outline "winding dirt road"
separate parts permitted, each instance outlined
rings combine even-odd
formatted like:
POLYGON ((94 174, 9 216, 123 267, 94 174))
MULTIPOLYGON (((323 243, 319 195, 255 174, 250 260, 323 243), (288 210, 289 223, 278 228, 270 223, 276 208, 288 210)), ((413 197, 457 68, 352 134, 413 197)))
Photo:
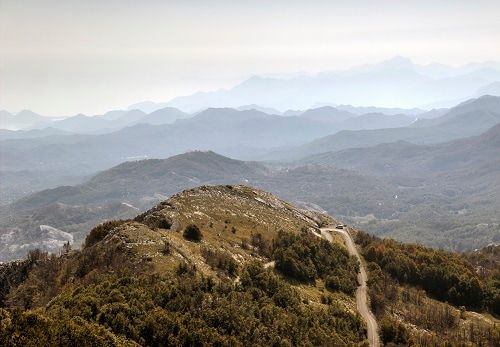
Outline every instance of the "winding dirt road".
POLYGON ((367 274, 361 258, 349 233, 345 230, 332 228, 322 228, 321 233, 324 238, 333 243, 333 238, 330 232, 334 231, 342 235, 345 241, 345 243, 350 254, 355 256, 358 258, 360 265, 360 271, 358 274, 358 283, 359 285, 355 293, 357 308, 367 325, 367 333, 370 346, 376 347, 380 346, 378 331, 378 325, 375 318, 368 305, 367 292, 367 274))

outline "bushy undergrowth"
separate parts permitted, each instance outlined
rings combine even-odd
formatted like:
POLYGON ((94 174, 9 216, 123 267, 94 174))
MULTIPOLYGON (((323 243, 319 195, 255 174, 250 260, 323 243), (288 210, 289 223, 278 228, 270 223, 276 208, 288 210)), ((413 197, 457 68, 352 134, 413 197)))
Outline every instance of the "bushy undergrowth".
POLYGON ((323 307, 302 304, 295 289, 258 263, 250 263, 242 269, 240 285, 217 283, 192 271, 179 271, 176 277, 164 278, 156 274, 129 277, 103 274, 92 279, 87 285, 64 291, 40 310, 21 313, 0 311, 0 322, 3 328, 0 337, 0 346, 13 346, 17 340, 26 345, 44 344, 58 346, 69 344, 87 346, 109 346, 135 342, 142 345, 155 346, 187 345, 194 346, 210 345, 229 346, 289 346, 294 345, 339 346, 356 345, 364 339, 364 329, 360 317, 348 312, 332 303, 323 307), (50 332, 49 336, 42 336, 42 332, 50 332))
POLYGON ((349 255, 346 249, 339 245, 317 237, 305 230, 298 234, 280 231, 273 243, 273 258, 276 262, 276 268, 284 274, 300 281, 307 282, 311 282, 317 279, 323 279, 328 289, 353 294, 357 286, 357 274, 359 270, 359 264, 356 258, 349 255))

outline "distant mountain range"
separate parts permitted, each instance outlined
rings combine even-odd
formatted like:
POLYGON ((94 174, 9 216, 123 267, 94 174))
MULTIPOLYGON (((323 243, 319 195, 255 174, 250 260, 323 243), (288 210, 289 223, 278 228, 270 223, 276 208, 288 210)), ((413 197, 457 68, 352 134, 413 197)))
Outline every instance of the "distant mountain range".
POLYGON ((165 108, 146 115, 139 111, 129 111, 123 114, 112 113, 97 117, 76 116, 51 124, 67 131, 98 130, 104 131, 108 125, 116 126, 121 119, 127 118, 129 126, 116 131, 96 136, 84 136, 68 138, 49 136, 51 132, 55 135, 63 134, 60 129, 44 130, 14 133, 10 132, 0 133, 0 139, 18 139, 0 143, 0 149, 4 154, 1 170, 28 170, 48 168, 66 168, 75 165, 86 170, 96 170, 106 168, 131 158, 141 157, 146 158, 165 157, 194 149, 212 150, 236 157, 253 157, 271 148, 301 144, 342 129, 369 129, 383 127, 394 127, 407 125, 414 121, 413 117, 402 115, 387 116, 380 114, 368 114, 360 116, 346 111, 340 111, 332 107, 324 107, 316 109, 309 110, 294 116, 282 116, 269 114, 253 109, 240 111, 228 108, 220 109, 210 108, 191 116, 171 108, 165 108), (65 145, 57 148, 57 144, 65 145))
MULTIPOLYGON (((30 111, 23 111, 15 115, 11 114, 6 111, 0 111, 0 129, 13 130, 41 130, 40 135, 46 127, 53 129, 68 132, 83 134, 101 134, 108 133, 119 130, 127 126, 131 126, 139 123, 156 125, 174 123, 176 120, 190 117, 190 115, 170 107, 166 107, 154 111, 148 114, 138 109, 128 110, 116 110, 110 111, 102 115, 92 116, 88 116, 80 114, 62 119, 51 119, 37 114, 30 111)), ((23 137, 19 135, 17 137, 23 137)))
POLYGON ((37 114, 33 112, 28 110, 24 110, 19 112, 15 114, 12 114, 4 110, 0 110, 0 129, 11 130, 18 130, 27 128, 32 127, 46 127, 51 121, 51 119, 37 114))
POLYGON ((74 183, 76 177, 84 177, 125 161, 148 158, 163 158, 192 150, 210 150, 235 158, 250 160, 272 159, 282 161, 293 160, 325 152, 371 146, 388 142, 405 141, 417 144, 437 143, 480 134, 500 121, 500 97, 486 96, 465 103, 448 110, 434 110, 418 115, 370 113, 361 115, 329 106, 312 109, 286 116, 268 114, 254 109, 240 111, 228 108, 219 109, 211 108, 192 115, 170 108, 166 108, 145 114, 140 111, 114 111, 95 117, 77 116, 60 121, 66 130, 51 128, 27 131, 0 131, 0 172, 10 178, 8 188, 2 188, 2 203, 9 202, 44 187, 42 181, 53 182, 57 176, 61 184, 74 183), (106 126, 119 122, 131 124, 119 130, 99 135, 66 134, 72 129, 98 129, 97 123, 106 126), (22 172, 17 183, 15 172, 22 172), (34 177, 27 181, 21 177, 34 177), (171 124, 160 124, 164 121, 171 124))
POLYGON ((284 79, 255 76, 230 89, 210 92, 201 92, 188 96, 177 97, 168 102, 167 105, 191 112, 209 107, 237 107, 241 105, 254 104, 279 110, 296 109, 307 109, 319 104, 349 104, 359 106, 388 106, 408 108, 421 107, 425 108, 448 107, 461 101, 481 95, 481 91, 495 94, 498 90, 494 83, 500 82, 500 64, 493 62, 478 64, 471 64, 460 67, 453 67, 437 64, 423 66, 412 63, 408 58, 396 57, 378 64, 356 67, 346 71, 323 73, 313 76, 301 76, 284 79))
POLYGON ((450 109, 438 118, 418 120, 405 127, 368 130, 357 130, 353 131, 345 130, 315 140, 309 143, 293 148, 289 148, 266 155, 265 159, 291 160, 326 152, 338 151, 350 148, 368 147, 380 144, 401 141, 406 141, 417 144, 427 144, 443 142, 464 137, 477 135, 500 123, 500 97, 490 96, 485 96, 470 100, 450 109))
MULTIPOLYGON (((191 114, 183 112, 175 108, 166 106, 146 113, 142 109, 120 110, 112 110, 102 115, 88 116, 81 114, 61 119, 48 118, 27 110, 14 114, 5 111, 0 111, 0 139, 40 137, 67 132, 82 134, 103 134, 117 131, 125 127, 140 124, 160 125, 174 123, 178 120, 191 118, 202 111, 191 114)), ((347 118, 356 116, 375 113, 385 115, 432 117, 434 113, 418 109, 383 108, 371 107, 356 107, 348 105, 342 105, 334 107, 329 105, 306 110, 289 110, 283 113, 271 108, 263 107, 253 104, 236 107, 237 111, 257 111, 271 115, 296 116, 303 114, 306 119, 309 113, 324 113, 324 121, 335 123, 335 113, 344 113, 347 118)))
MULTIPOLYGON (((229 108, 210 108, 191 115, 169 107, 146 114, 139 110, 109 112, 97 117, 77 116, 50 124, 64 124, 66 130, 47 127, 37 130, 0 132, 0 173, 2 177, 0 209, 0 236, 4 245, 23 245, 49 227, 71 234, 77 241, 82 239, 91 224, 110 218, 126 218, 180 190, 204 184, 248 183, 270 191, 296 203, 323 209, 356 225, 367 226, 375 233, 450 249, 470 249, 498 241, 500 181, 499 143, 500 97, 484 96, 461 103, 450 109, 438 109, 420 114, 378 113, 358 114, 357 109, 350 110, 326 106, 286 115, 269 114, 255 109, 253 104, 241 110, 229 108), (76 134, 68 131, 83 126, 100 128, 92 122, 103 124, 131 124, 116 131, 102 134, 76 134), (226 156, 242 160, 274 159, 274 162, 260 163, 230 159, 226 156), (166 157, 170 159, 136 161, 137 159, 166 157), (178 155, 193 150, 209 151, 178 155), (143 124, 145 118, 153 124, 143 124)), ((26 249, 13 247, 11 256, 26 249)), ((29 113, 25 118, 38 119, 29 113)))
MULTIPOLYGON (((269 166, 262 163, 234 160, 212 152, 192 152, 160 160, 147 160, 127 162, 100 173, 81 184, 40 191, 0 208, 0 229, 4 239, 4 248, 0 250, 3 257, 16 256, 25 250, 14 245, 28 244, 33 235, 40 235, 40 225, 47 225, 73 235, 75 242, 81 241, 91 225, 106 219, 131 216, 154 205, 177 191, 205 184, 248 184, 265 189, 300 205, 326 211, 360 227, 370 227, 370 232, 407 241, 421 242, 431 246, 460 250, 477 248, 493 242, 500 242, 500 220, 497 212, 500 207, 500 157, 500 123, 481 135, 433 145, 417 145, 406 142, 389 143, 367 148, 352 149, 315 155, 289 165, 269 166)), ((227 114, 217 114, 224 121, 227 114)))
MULTIPOLYGON (((466 173, 474 173, 479 180, 485 174, 481 170, 487 171, 494 165, 500 165, 500 122, 481 135, 433 145, 417 145, 404 141, 381 144, 376 146, 363 148, 353 148, 340 151, 335 151, 314 155, 299 161, 300 165, 309 164, 321 164, 344 168, 376 176, 397 177, 431 178, 435 179, 440 176, 448 177, 452 174, 456 176, 466 173)), ((472 177, 468 185, 477 180, 472 177)), ((495 187, 490 185, 491 192, 495 187)))

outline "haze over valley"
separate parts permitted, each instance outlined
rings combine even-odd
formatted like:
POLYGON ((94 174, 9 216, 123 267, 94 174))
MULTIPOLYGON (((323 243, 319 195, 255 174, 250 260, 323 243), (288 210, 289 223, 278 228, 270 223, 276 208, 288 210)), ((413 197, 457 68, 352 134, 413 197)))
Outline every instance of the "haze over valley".
POLYGON ((283 2, 154 2, 78 2, 30 1, 23 3, 0 0, 0 346, 496 346, 500 345, 500 69, 498 4, 492 1, 464 2, 364 2, 356 5, 341 1, 283 2))

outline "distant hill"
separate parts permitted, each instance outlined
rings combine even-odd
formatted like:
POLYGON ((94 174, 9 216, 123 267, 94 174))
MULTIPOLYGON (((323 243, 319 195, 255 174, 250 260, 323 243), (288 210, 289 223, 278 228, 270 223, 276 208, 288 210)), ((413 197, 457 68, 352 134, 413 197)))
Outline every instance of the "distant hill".
POLYGON ((487 95, 500 96, 500 81, 498 81, 482 87, 477 90, 475 96, 480 97, 478 96, 487 95))
POLYGON ((411 116, 415 116, 420 115, 426 113, 426 111, 422 109, 416 108, 409 108, 411 109, 404 108, 394 108, 384 107, 364 106, 341 105, 335 105, 334 107, 341 110, 360 115, 371 113, 380 113, 386 115, 400 115, 402 114, 411 116))
POLYGON ((408 126, 417 119, 415 117, 403 114, 398 114, 388 115, 381 113, 368 113, 360 115, 329 106, 323 106, 325 107, 316 108, 307 110, 299 114, 299 117, 332 124, 339 130, 352 130, 375 129, 392 128, 408 126))
POLYGON ((243 105, 236 108, 236 109, 240 111, 249 110, 255 110, 263 112, 269 114, 280 115, 283 113, 275 109, 267 107, 263 107, 255 104, 250 104, 248 105, 243 105))
POLYGON ((54 128, 48 126, 48 128, 28 130, 12 130, 0 129, 0 141, 4 140, 19 139, 36 138, 57 135, 68 135, 72 133, 68 132, 54 128))
POLYGON ((349 131, 343 131, 315 140, 308 144, 284 151, 270 154, 265 158, 272 159, 295 159, 325 152, 338 151, 350 148, 368 147, 380 144, 401 141, 405 141, 417 144, 432 144, 480 134, 500 122, 500 97, 486 96, 470 100, 451 109, 442 116, 431 119, 423 119, 414 123, 407 127, 384 129, 349 131))
POLYGON ((60 120, 52 122, 51 127, 66 131, 83 134, 100 134, 107 133, 118 130, 129 124, 131 124, 138 121, 146 115, 144 112, 137 110, 132 110, 125 112, 109 112, 102 116, 88 116, 81 114, 70 117, 60 120))
MULTIPOLYGON (((49 143, 47 139, 38 143, 32 140, 24 142, 20 140, 13 146, 6 143, 0 143, 0 150, 5 153, 2 165, 10 170, 30 170, 61 169, 84 167, 95 171, 107 168, 132 158, 162 158, 195 149, 204 150, 212 150, 236 157, 248 157, 272 147, 276 147, 300 144, 332 132, 334 127, 324 123, 299 117, 285 117, 266 114, 255 110, 239 111, 232 109, 208 109, 189 118, 180 120, 172 124, 153 125, 141 124, 127 127, 112 133, 87 137, 70 144, 62 142, 57 146, 56 141, 49 143), (27 160, 18 160, 21 156, 27 160)), ((89 117, 81 116, 86 121, 90 121, 89 117)))
POLYGON ((44 126, 52 121, 48 118, 40 115, 28 110, 24 110, 19 112, 15 114, 12 114, 4 110, 0 110, 0 129, 13 130, 17 130, 26 128, 31 127, 44 126))
POLYGON ((391 115, 387 115, 379 113, 371 113, 362 115, 347 119, 340 123, 339 127, 346 130, 359 130, 372 129, 395 128, 399 128, 403 127, 408 126, 413 123, 416 119, 415 117, 402 114, 391 115))
POLYGON ((300 117, 313 120, 331 123, 339 123, 355 116, 355 114, 345 111, 339 110, 333 107, 329 106, 325 106, 318 108, 310 109, 300 114, 300 117))
POLYGON ((301 162, 309 163, 324 164, 356 170, 369 174, 389 176, 426 177, 432 175, 450 173, 454 174, 473 167, 479 170, 479 165, 495 162, 500 151, 500 123, 478 136, 456 140, 442 144, 428 145, 417 145, 402 141, 377 145, 373 147, 349 149, 336 152, 323 153, 309 157, 301 162))
POLYGON ((75 187, 64 187, 38 192, 16 202, 13 206, 16 210, 25 210, 37 208, 54 203, 76 204, 115 201, 132 203, 142 209, 150 206, 151 202, 162 198, 189 187, 205 184, 238 183, 243 183, 254 177, 268 174, 269 170, 260 164, 235 160, 219 155, 213 152, 203 152, 195 151, 161 160, 155 159, 126 162, 96 175, 85 183, 75 187))
MULTIPOLYGON (((123 110, 113 110, 101 115, 89 116, 83 114, 79 114, 61 119, 53 119, 41 116, 26 110, 14 115, 11 114, 6 111, 0 111, 0 130, 37 130, 48 133, 50 131, 44 129, 56 129, 62 132, 68 132, 82 134, 104 134, 119 130, 125 127, 140 123, 150 124, 155 125, 172 123, 179 119, 189 118, 191 115, 180 111, 171 107, 166 107, 147 113, 139 109, 123 110)), ((24 137, 38 137, 33 135, 28 134, 24 137)), ((15 136, 21 138, 23 136, 15 136)))
POLYGON ((493 126, 498 118, 497 116, 500 111, 500 96, 483 95, 478 98, 465 101, 454 107, 441 116, 433 119, 422 119, 411 125, 414 127, 425 127, 441 125, 452 125, 473 126, 476 122, 481 126, 488 125, 493 126), (456 124, 460 122, 464 122, 464 124, 456 124))
POLYGON ((131 110, 137 109, 142 111, 146 113, 151 113, 157 110, 164 108, 168 106, 166 103, 157 102, 149 101, 145 101, 137 103, 131 105, 126 109, 131 110))
POLYGON ((136 123, 144 123, 153 125, 157 125, 173 123, 178 120, 188 118, 192 116, 179 110, 171 107, 166 107, 154 111, 148 114, 143 116, 136 120, 136 123))

